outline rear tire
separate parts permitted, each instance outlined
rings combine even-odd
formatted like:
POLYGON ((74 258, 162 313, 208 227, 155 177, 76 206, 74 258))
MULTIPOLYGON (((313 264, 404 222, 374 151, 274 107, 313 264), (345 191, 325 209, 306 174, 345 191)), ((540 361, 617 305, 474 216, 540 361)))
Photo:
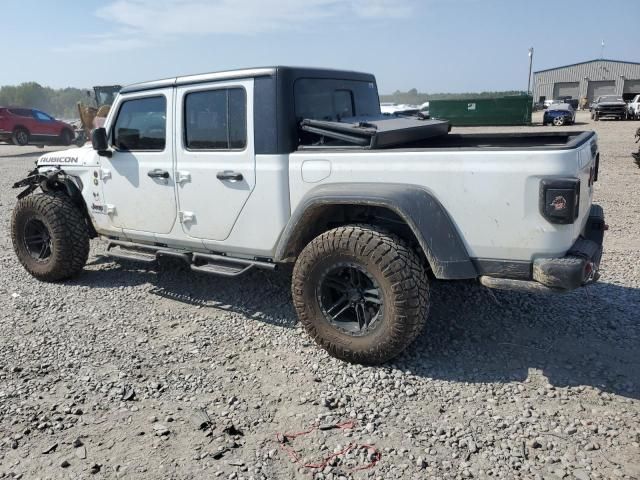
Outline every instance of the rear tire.
POLYGON ((559 117, 555 117, 552 122, 554 126, 563 126, 565 122, 565 121, 564 117, 560 116, 559 117))
POLYGON ((14 145, 23 146, 27 145, 29 143, 30 135, 29 131, 27 129, 20 127, 13 130, 12 137, 12 141, 14 145))
POLYGON ((56 193, 44 193, 29 196, 19 200, 13 211, 11 223, 11 231, 14 250, 20 262, 27 271, 37 279, 52 282, 70 278, 80 273, 87 261, 89 250, 89 238, 88 227, 82 213, 67 195, 56 193))
POLYGON ((292 290, 293 301, 298 317, 309 335, 332 356, 351 362, 367 364, 380 364, 397 356, 414 340, 423 328, 429 309, 429 288, 427 275, 421 258, 399 238, 373 225, 350 225, 327 231, 310 242, 299 255, 293 271, 292 290))

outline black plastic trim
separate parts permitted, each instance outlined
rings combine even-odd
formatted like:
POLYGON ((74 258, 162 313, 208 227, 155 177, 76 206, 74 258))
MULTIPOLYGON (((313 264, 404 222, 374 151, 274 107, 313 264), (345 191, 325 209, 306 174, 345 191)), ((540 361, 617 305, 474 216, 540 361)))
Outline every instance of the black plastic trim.
POLYGON ((476 269, 469 257, 463 242, 454 224, 442 204, 427 190, 415 186, 400 184, 350 183, 348 184, 327 184, 316 187, 306 194, 292 215, 280 239, 275 256, 275 261, 284 261, 289 258, 292 247, 302 233, 308 229, 308 223, 315 209, 332 205, 361 205, 385 207, 397 214, 409 226, 422 248, 436 278, 443 279, 469 279, 477 277, 476 269))
POLYGON ((483 275, 491 277, 521 280, 530 280, 532 277, 532 263, 529 261, 523 261, 490 259, 474 258, 472 260, 479 275, 483 275))

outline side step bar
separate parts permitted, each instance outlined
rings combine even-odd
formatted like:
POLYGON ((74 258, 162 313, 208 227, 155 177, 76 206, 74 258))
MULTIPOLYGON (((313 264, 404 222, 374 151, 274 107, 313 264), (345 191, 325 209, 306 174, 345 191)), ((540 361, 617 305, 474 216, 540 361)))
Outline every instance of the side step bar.
POLYGON ((160 257, 164 256, 181 259, 190 266, 191 270, 204 273, 229 277, 239 276, 254 268, 258 268, 272 270, 276 270, 276 264, 268 262, 227 256, 215 254, 208 254, 184 251, 151 245, 115 240, 109 240, 107 248, 107 255, 116 258, 131 261, 136 261, 149 264, 155 262, 160 257))

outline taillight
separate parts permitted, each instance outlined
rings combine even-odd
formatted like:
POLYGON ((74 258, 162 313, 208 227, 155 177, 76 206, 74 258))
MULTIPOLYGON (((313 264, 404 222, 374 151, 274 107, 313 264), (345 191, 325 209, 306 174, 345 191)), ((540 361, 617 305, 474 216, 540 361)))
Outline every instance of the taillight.
POLYGON ((540 184, 539 205, 540 212, 543 217, 551 223, 558 224, 572 224, 579 215, 580 180, 573 178, 562 178, 560 179, 543 179, 540 184))

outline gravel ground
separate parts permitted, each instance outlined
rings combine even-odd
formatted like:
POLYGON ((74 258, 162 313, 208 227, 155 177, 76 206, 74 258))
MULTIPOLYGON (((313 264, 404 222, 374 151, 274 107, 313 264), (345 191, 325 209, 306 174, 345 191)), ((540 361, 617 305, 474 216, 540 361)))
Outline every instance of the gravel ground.
MULTIPOLYGON (((544 296, 490 291, 473 282, 432 282, 432 316, 419 340, 392 364, 375 368, 346 364, 331 358, 309 341, 297 324, 290 301, 288 273, 254 273, 237 280, 190 274, 169 264, 150 271, 125 263, 118 265, 100 255, 104 247, 95 241, 84 275, 63 284, 41 284, 23 271, 13 253, 8 229, 16 192, 9 186, 26 172, 43 150, 0 145, 0 361, 0 478, 116 478, 341 479, 506 478, 583 479, 640 478, 640 262, 640 170, 632 163, 633 133, 640 122, 603 121, 591 124, 583 112, 578 125, 566 129, 597 129, 602 155, 600 180, 596 185, 595 200, 604 206, 609 225, 600 283, 564 296, 544 296), (373 468, 356 470, 377 459, 377 452, 362 446, 328 461, 324 469, 303 468, 288 456, 295 450, 303 463, 317 463, 352 443, 373 445, 382 456, 373 468), (276 442, 276 433, 302 431, 317 423, 324 428, 290 440, 289 453, 276 442)), ((469 128, 464 131, 523 130, 519 128, 469 128)))

